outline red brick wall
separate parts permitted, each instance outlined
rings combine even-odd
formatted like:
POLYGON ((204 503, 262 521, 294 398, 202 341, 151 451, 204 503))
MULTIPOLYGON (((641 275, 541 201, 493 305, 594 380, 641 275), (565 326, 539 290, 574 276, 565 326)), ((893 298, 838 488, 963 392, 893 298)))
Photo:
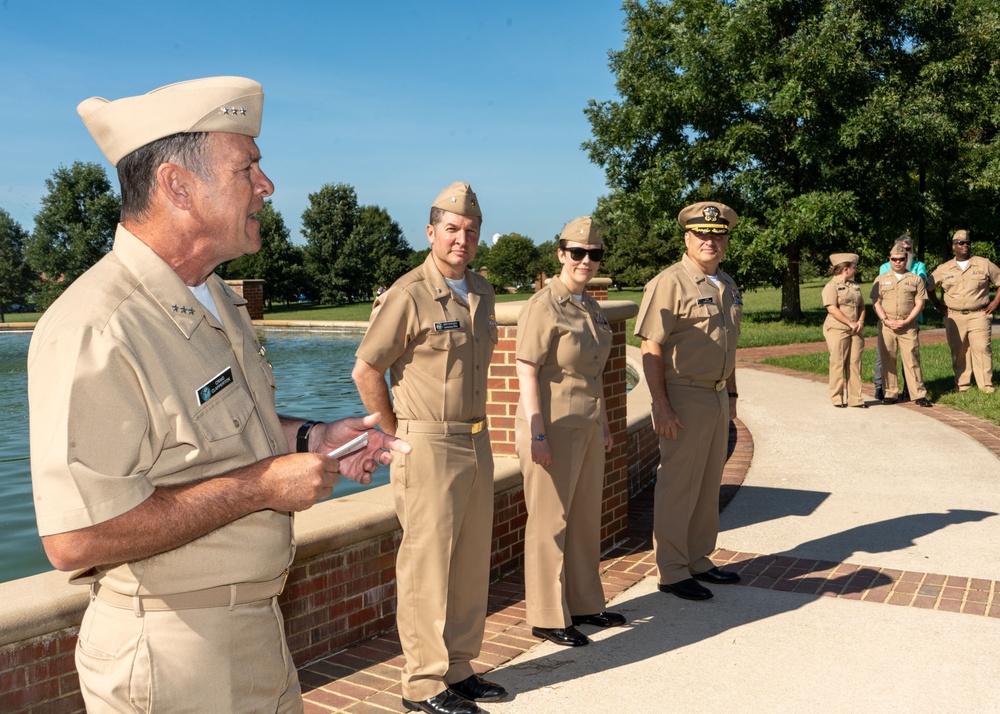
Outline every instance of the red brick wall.
POLYGON ((255 279, 247 279, 245 280, 227 280, 226 283, 233 291, 248 301, 247 308, 252 320, 262 320, 264 316, 264 297, 263 293, 264 281, 255 279))

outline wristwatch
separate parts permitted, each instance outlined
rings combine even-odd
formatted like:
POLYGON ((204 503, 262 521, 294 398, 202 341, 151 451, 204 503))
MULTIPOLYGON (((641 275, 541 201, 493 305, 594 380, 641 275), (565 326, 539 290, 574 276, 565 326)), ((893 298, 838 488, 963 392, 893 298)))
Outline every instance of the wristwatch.
POLYGON ((305 422, 299 427, 296 438, 296 451, 299 453, 307 453, 309 450, 309 445, 308 438, 310 430, 319 422, 310 420, 305 422))
POLYGON ((539 442, 547 440, 545 434, 540 434, 536 436, 532 436, 532 441, 537 441, 539 442))

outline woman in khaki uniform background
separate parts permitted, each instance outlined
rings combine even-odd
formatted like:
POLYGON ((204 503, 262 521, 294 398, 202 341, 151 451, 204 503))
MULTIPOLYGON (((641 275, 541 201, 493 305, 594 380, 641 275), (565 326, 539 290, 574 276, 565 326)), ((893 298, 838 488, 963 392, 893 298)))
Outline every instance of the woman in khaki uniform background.
POLYGON ((518 323, 516 366, 521 394, 515 426, 517 451, 522 469, 528 518, 525 541, 525 582, 528 618, 533 635, 566 646, 584 646, 590 641, 574 625, 617 626, 627 622, 621 614, 603 611, 605 600, 598 569, 600 557, 600 523, 605 455, 613 447, 603 393, 603 371, 611 350, 612 332, 597 302, 584 291, 603 257, 601 234, 589 217, 579 217, 567 224, 560 236, 558 255, 562 273, 531 298, 521 312, 518 323))
POLYGON ((830 351, 829 374, 829 391, 833 406, 840 408, 848 406, 866 408, 862 395, 861 360, 864 343, 862 335, 865 312, 863 297, 859 286, 854 281, 859 256, 851 253, 839 253, 830 255, 833 277, 822 290, 823 305, 829 311, 822 328, 830 351))

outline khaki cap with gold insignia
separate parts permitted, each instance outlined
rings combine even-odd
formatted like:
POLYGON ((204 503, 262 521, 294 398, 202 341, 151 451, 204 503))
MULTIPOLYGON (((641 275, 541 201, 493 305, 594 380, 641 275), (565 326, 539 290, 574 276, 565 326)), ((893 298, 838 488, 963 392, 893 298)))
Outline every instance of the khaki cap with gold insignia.
POLYGON ((591 244, 602 245, 603 232, 593 223, 591 216, 582 216, 574 219, 566 225, 559 236, 560 240, 565 240, 574 241, 586 244, 591 244))
POLYGON ((678 215, 678 220, 681 226, 686 230, 702 233, 728 234, 731 229, 735 227, 739 219, 737 213, 729 207, 723 204, 715 202, 700 202, 683 208, 678 215))
POLYGON ((77 110, 97 144, 113 166, 129 153, 156 140, 179 133, 224 132, 256 137, 260 134, 263 100, 262 88, 258 82, 240 77, 221 76, 187 81, 164 86, 146 94, 110 101, 100 97, 92 97, 80 103, 77 110))
POLYGON ((433 202, 432 207, 467 217, 482 217, 478 200, 469 183, 456 181, 443 190, 433 202))
POLYGON ((966 230, 962 229, 955 232, 952 237, 952 241, 968 240, 968 234, 966 230))
POLYGON ((859 255, 852 253, 837 253, 829 255, 831 266, 836 266, 842 263, 852 263, 857 264, 859 260, 859 255))

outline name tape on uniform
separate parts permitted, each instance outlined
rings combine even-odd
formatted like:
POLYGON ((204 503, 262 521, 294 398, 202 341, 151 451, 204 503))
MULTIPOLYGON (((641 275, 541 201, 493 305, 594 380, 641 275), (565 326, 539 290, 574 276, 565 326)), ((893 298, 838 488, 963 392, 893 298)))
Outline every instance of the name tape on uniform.
POLYGON ((714 304, 714 297, 702 297, 697 300, 697 305, 714 304))
POLYGON ((435 332, 439 332, 460 329, 461 325, 460 321, 454 320, 455 321, 437 322, 434 323, 434 328, 435 332))
POLYGON ((234 381, 232 367, 228 367, 202 386, 198 388, 197 393, 198 404, 202 405, 234 381))

